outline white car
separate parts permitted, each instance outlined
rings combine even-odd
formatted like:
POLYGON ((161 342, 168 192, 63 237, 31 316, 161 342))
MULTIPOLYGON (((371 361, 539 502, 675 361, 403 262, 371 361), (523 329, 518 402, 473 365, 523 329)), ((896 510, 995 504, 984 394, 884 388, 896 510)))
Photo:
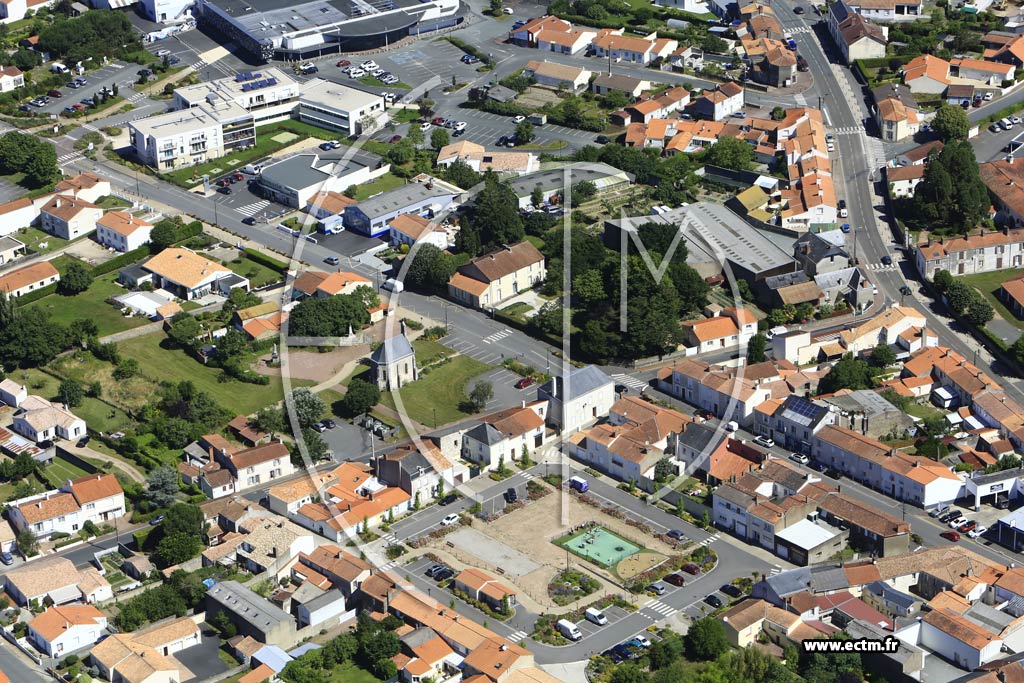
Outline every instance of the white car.
POLYGON ((775 443, 772 439, 759 435, 754 438, 755 443, 765 448, 773 448, 775 445, 775 443))
POLYGON ((518 115, 513 118, 513 123, 517 124, 522 122, 526 120, 526 117, 522 115, 518 115))
POLYGON ((1016 125, 1022 123, 1022 119, 1020 117, 1016 116, 1011 116, 1010 119, 1012 123, 1016 125))
POLYGON ((441 520, 440 524, 445 527, 453 525, 459 522, 459 515, 453 513, 448 515, 441 520))
POLYGON ((955 517, 948 522, 948 526, 952 529, 956 528, 962 524, 967 521, 967 518, 961 515, 955 517))
POLYGON ((993 93, 989 92, 984 94, 983 99, 983 100, 987 101, 991 101, 995 98, 994 97, 993 93))
POLYGON ((357 79, 366 76, 366 72, 360 68, 352 68, 348 73, 349 77, 353 79, 357 79))
POLYGON ((979 538, 988 531, 988 527, 984 526, 979 526, 974 529, 968 532, 967 535, 971 538, 979 538))
POLYGON ((167 49, 162 49, 156 52, 156 56, 161 57, 169 56, 171 53, 171 51, 167 49))
POLYGON ((651 647, 651 641, 642 635, 637 635, 632 639, 639 643, 642 647, 646 649, 651 647))
POLYGON ((360 68, 366 71, 372 71, 379 68, 377 64, 372 60, 367 60, 360 64, 360 68))
POLYGON ((808 465, 810 461, 809 457, 803 454, 794 452, 790 454, 789 459, 800 464, 804 465, 808 465))
POLYGON ((423 122, 420 126, 420 130, 424 132, 428 131, 431 127, 432 124, 429 122, 423 122))
POLYGON ((513 10, 510 8, 503 8, 503 13, 507 15, 511 15, 513 14, 513 10))
POLYGON ((467 127, 467 123, 463 121, 457 121, 454 126, 454 130, 458 131, 462 131, 463 130, 467 127))

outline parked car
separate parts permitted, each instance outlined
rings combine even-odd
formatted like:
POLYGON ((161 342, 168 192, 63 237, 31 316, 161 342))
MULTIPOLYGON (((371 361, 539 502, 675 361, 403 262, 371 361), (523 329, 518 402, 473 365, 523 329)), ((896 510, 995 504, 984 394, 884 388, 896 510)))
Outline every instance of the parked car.
POLYGON ((71 81, 66 84, 66 88, 67 87, 74 89, 77 89, 81 87, 83 87, 76 81, 71 81))
POLYGON ((994 98, 994 94, 990 92, 983 94, 983 99, 986 101, 992 101, 994 98))
POLYGON ((652 583, 646 587, 646 590, 660 596, 664 595, 667 591, 667 588, 663 584, 659 583, 652 583))
POLYGON ((950 528, 956 529, 957 528, 966 521, 965 517, 958 515, 950 520, 947 524, 950 528))
POLYGON ((666 535, 674 540, 683 541, 687 539, 685 535, 682 531, 677 529, 669 530, 666 535))
POLYGON ((849 213, 846 201, 844 199, 840 199, 838 202, 839 216, 844 218, 848 217, 849 213))
POLYGON ((804 465, 808 465, 810 461, 809 457, 803 454, 794 452, 790 454, 789 459, 800 464, 804 465))
POLYGON ((943 514, 938 518, 940 523, 946 523, 955 517, 959 517, 961 513, 958 511, 952 510, 943 514))
POLYGON ((453 525, 459 522, 460 516, 454 513, 446 516, 441 520, 440 524, 445 527, 453 525))
POLYGON ((77 447, 81 448, 86 446, 90 442, 91 438, 89 435, 86 435, 80 438, 76 444, 77 447))
POLYGON ((171 55, 171 51, 168 49, 161 49, 156 52, 156 56, 161 58, 167 56, 171 55))
POLYGON ((686 563, 681 567, 681 571, 685 572, 692 575, 696 575, 700 574, 700 568, 697 564, 693 563, 686 563))
POLYGON ((455 493, 451 493, 441 498, 438 505, 446 506, 454 502, 459 498, 455 493))
POLYGON ((977 522, 973 520, 967 520, 967 521, 958 526, 957 529, 960 533, 968 533, 976 528, 977 528, 977 522))
POLYGON ((805 13, 805 8, 801 6, 798 6, 793 9, 794 14, 801 15, 805 13))
POLYGON ((774 440, 771 439, 762 435, 759 435, 754 438, 754 442, 761 446, 765 448, 773 448, 775 444, 774 440))
POLYGON ((173 55, 168 58, 168 64, 171 65, 177 65, 181 61, 179 57, 173 55))
POLYGON ((668 583, 674 586, 680 587, 685 584, 685 578, 682 574, 676 573, 672 573, 665 576, 663 580, 668 583))
POLYGON ((351 66, 351 61, 342 59, 343 60, 339 60, 336 64, 337 67, 347 67, 351 66))
POLYGON ((933 518, 938 518, 944 515, 950 511, 950 507, 947 505, 939 506, 928 512, 929 516, 933 518))
POLYGON ((841 231, 844 233, 850 233, 851 231, 851 227, 849 223, 843 223, 841 227, 841 231))
POLYGON ((739 587, 732 584, 726 584, 721 586, 719 590, 723 593, 733 598, 737 598, 741 597, 744 593, 739 587))
POLYGON ((536 382, 532 378, 524 377, 520 379, 515 383, 515 389, 524 389, 532 385, 536 382))
POLYGON ((398 142, 402 140, 403 139, 401 135, 394 135, 389 139, 389 143, 393 144, 398 142))
POLYGON ((332 150, 334 148, 333 147, 330 142, 325 142, 319 145, 319 149, 326 151, 332 150))
POLYGON ((637 647, 641 648, 646 649, 651 647, 651 641, 642 635, 638 635, 628 640, 624 644, 631 647, 637 647))
POLYGON ((512 119, 513 123, 517 124, 522 122, 526 120, 526 117, 522 115, 517 115, 512 119))
POLYGON ((437 581, 440 582, 444 581, 453 577, 456 573, 452 568, 446 567, 435 574, 433 578, 437 581))
POLYGON ((433 577, 437 573, 446 568, 445 564, 433 564, 426 570, 425 574, 429 577, 433 577))
POLYGON ((156 526, 161 524, 165 520, 165 516, 161 514, 149 520, 148 524, 151 526, 156 526))
POLYGON ((0 561, 5 565, 12 565, 14 561, 13 556, 8 552, 2 552, 0 555, 0 561))
POLYGON ((377 64, 372 60, 366 60, 360 64, 360 68, 365 69, 363 70, 370 71, 379 68, 377 64))
POLYGON ((517 502, 518 498, 517 490, 513 487, 509 487, 506 491, 504 495, 506 501, 511 504, 517 502))
POLYGON ((47 95, 54 98, 61 98, 63 97, 63 93, 58 90, 55 89, 48 91, 47 95))
POLYGON ((222 194, 228 195, 232 194, 232 189, 229 187, 220 187, 217 191, 222 194))
POLYGON ((336 256, 328 256, 323 261, 329 265, 336 266, 340 264, 340 259, 336 256))
POLYGON ((423 122, 420 126, 420 130, 424 132, 428 131, 431 127, 431 123, 429 122, 423 122))
POLYGON ((984 535, 988 531, 988 527, 984 526, 977 526, 968 532, 968 536, 972 538, 978 538, 984 535))
POLYGON ((900 295, 908 296, 912 295, 912 291, 908 286, 904 285, 899 288, 900 295))
POLYGON ((333 429, 337 426, 336 422, 332 419, 329 418, 322 420, 321 424, 327 429, 333 429))
POLYGON ((941 537, 945 538, 950 541, 954 542, 958 542, 960 539, 960 534, 955 531, 945 531, 940 534, 941 537))
POLYGON ((716 595, 712 594, 707 596, 703 601, 715 608, 720 608, 724 605, 723 601, 716 595))

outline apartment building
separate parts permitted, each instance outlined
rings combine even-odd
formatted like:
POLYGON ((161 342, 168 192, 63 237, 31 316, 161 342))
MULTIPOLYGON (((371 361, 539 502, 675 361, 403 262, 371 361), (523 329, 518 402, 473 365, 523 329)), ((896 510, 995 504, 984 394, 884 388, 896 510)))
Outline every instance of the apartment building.
POLYGON ((130 138, 136 157, 144 163, 160 171, 166 171, 198 164, 221 157, 239 148, 251 146, 256 142, 254 115, 236 102, 215 97, 188 108, 130 121, 128 125, 130 138))

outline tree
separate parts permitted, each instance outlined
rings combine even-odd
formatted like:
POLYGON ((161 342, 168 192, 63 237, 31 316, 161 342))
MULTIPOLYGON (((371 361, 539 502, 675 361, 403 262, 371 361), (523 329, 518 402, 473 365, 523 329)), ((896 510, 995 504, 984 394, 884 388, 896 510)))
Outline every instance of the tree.
POLYGON ((973 289, 962 281, 958 280, 954 280, 947 288, 945 294, 947 302, 952 310, 958 315, 963 315, 976 295, 973 289))
POLYGON ((226 301, 222 306, 222 311, 229 316, 237 310, 243 309, 258 305, 263 302, 259 296, 242 288, 235 288, 230 290, 226 301))
POLYGON ((615 667, 609 678, 609 683, 646 683, 648 679, 647 673, 633 662, 624 662, 615 667))
POLYGON ((362 287, 351 294, 319 298, 311 297, 304 299, 292 310, 288 323, 290 334, 297 336, 330 337, 347 336, 352 332, 361 329, 371 321, 367 309, 379 304, 379 300, 371 290, 367 297, 361 291, 362 287))
POLYGON ((26 529, 18 533, 16 538, 16 542, 19 552, 26 557, 37 555, 39 551, 38 546, 38 539, 31 530, 26 529))
POLYGON ((967 140, 952 140, 945 145, 940 153, 931 155, 921 183, 917 186, 912 204, 913 213, 907 218, 915 224, 929 226, 935 234, 965 233, 986 219, 991 202, 987 188, 981 179, 973 148, 967 140))
POLYGON ((766 361, 766 350, 767 340, 764 334, 759 333, 752 336, 747 345, 747 364, 750 365, 766 361))
POLYGON ((407 288, 428 293, 447 291, 448 282, 454 274, 456 269, 453 259, 450 255, 433 244, 421 244, 409 264, 405 275, 404 284, 407 288))
POLYGON ((381 394, 380 390, 376 384, 357 378, 351 380, 346 393, 341 402, 343 408, 348 415, 355 416, 369 412, 376 404, 380 402, 381 394))
POLYGON ((842 389, 856 390, 871 388, 872 372, 867 362, 855 359, 852 353, 848 353, 834 365, 827 375, 820 380, 818 388, 819 394, 830 394, 842 389))
POLYGON ((0 356, 3 360, 4 367, 9 370, 15 367, 39 367, 47 364, 70 344, 71 339, 67 329, 53 321, 45 310, 37 308, 21 308, 12 313, 8 324, 0 326, 0 356))
POLYGON ((597 188, 596 184, 589 180, 585 180, 576 183, 571 186, 571 206, 574 208, 579 206, 594 198, 597 194, 597 188))
POLYGON ((941 292, 945 292, 953 281, 953 276, 948 270, 940 269, 933 274, 932 281, 936 288, 941 292))
POLYGON ((448 132, 443 128, 434 128, 431 134, 431 146, 435 149, 439 150, 443 147, 447 146, 450 142, 450 137, 448 132))
POLYGON ((676 469, 673 461, 669 458, 662 458, 656 463, 655 467, 654 478, 656 482, 662 482, 666 481, 676 474, 676 469))
POLYGON ((75 380, 70 378, 62 381, 59 386, 58 396, 63 403, 72 408, 79 406, 84 398, 84 390, 81 384, 75 380))
POLYGON ((197 556, 202 549, 202 542, 199 536, 179 532, 166 536, 158 543, 155 553, 156 564, 160 568, 164 568, 182 563, 197 556))
POLYGON ((1022 335, 1010 346, 1009 350, 1018 365, 1024 366, 1024 335, 1022 335))
POLYGON ((176 469, 168 465, 164 465, 153 470, 147 478, 148 486, 146 496, 156 508, 162 508, 171 505, 177 497, 179 490, 179 475, 176 469))
POLYGON ((193 316, 183 312, 174 316, 171 321, 171 325, 168 334, 172 341, 180 348, 184 350, 193 350, 203 329, 200 324, 193 316))
POLYGON ((286 430, 286 418, 283 410, 274 406, 267 406, 260 410, 253 419, 254 424, 261 430, 273 436, 286 430))
POLYGON ((686 648, 688 656, 692 659, 704 661, 714 660, 729 649, 729 643, 723 625, 719 620, 712 617, 705 617, 698 620, 691 625, 686 637, 686 648))
POLYGON ((422 132, 417 128, 410 128, 410 135, 415 130, 418 134, 419 142, 415 142, 408 137, 407 138, 389 146, 387 157, 392 164, 400 166, 409 163, 415 158, 416 152, 415 145, 422 143, 422 132))
POLYGON ((478 412, 484 409, 486 405, 493 397, 493 387, 491 383, 487 381, 478 381, 468 395, 468 402, 474 412, 478 412))
POLYGON ((359 647, 359 643, 355 635, 350 633, 345 633, 332 639, 324 646, 323 651, 324 664, 329 665, 333 667, 352 660, 355 656, 359 647))
POLYGON ((885 368, 894 365, 897 360, 895 351, 889 346, 885 344, 880 344, 872 350, 868 360, 869 364, 877 368, 885 368))
POLYGON ((977 326, 982 327, 994 318, 994 312, 993 308, 986 299, 981 296, 976 294, 968 306, 966 312, 966 316, 969 322, 977 326))
POLYGON ((771 116, 772 120, 779 121, 785 118, 785 110, 781 106, 777 106, 772 109, 771 116))
POLYGON ((541 207, 544 203, 544 194, 541 184, 536 184, 531 192, 530 199, 531 205, 534 207, 541 207))
POLYGON ((515 140, 517 145, 521 145, 528 144, 534 140, 535 136, 534 127, 533 123, 528 120, 524 120, 515 125, 515 140))
POLYGON ((704 160, 707 164, 733 170, 746 170, 750 168, 753 162, 753 148, 745 141, 739 138, 731 137, 722 137, 705 152, 704 160))
MULTIPOLYGON (((852 652, 831 651, 827 653, 804 650, 800 663, 799 672, 807 683, 850 683, 863 680, 862 662, 860 653, 852 652)), ((831 640, 848 640, 850 637, 841 632, 832 635, 831 640)))
POLYGON ((98 334, 98 326, 94 320, 84 318, 73 320, 69 327, 69 333, 74 342, 80 344, 84 344, 91 340, 95 340, 98 334))
POLYGON ((520 242, 526 236, 519 210, 518 198, 508 184, 502 182, 494 172, 488 171, 484 176, 484 186, 477 195, 474 207, 469 221, 474 229, 479 233, 481 244, 486 248, 491 249, 520 242))
POLYGON ((468 164, 461 160, 457 160, 447 166, 436 170, 445 180, 463 189, 468 189, 473 187, 480 182, 482 176, 471 168, 468 164))
POLYGON ((503 4, 502 0, 490 0, 489 7, 490 12, 493 16, 497 16, 501 14, 502 10, 503 4))
POLYGON ((179 533, 200 537, 205 532, 205 524, 202 510, 197 506, 192 504, 179 502, 171 505, 165 514, 165 518, 161 525, 161 530, 164 536, 169 536, 179 533))
POLYGON ((71 261, 66 268, 58 284, 58 289, 61 294, 71 296, 86 291, 92 282, 92 276, 87 268, 82 264, 77 261, 71 261))
POLYGON ((947 143, 954 140, 966 140, 970 129, 970 124, 967 114, 960 105, 944 104, 939 107, 932 123, 932 127, 942 141, 947 143))
POLYGON ((157 223, 152 229, 150 235, 151 244, 155 251, 160 251, 174 244, 177 240, 177 226, 173 220, 166 219, 157 223))
POLYGON ((414 122, 410 124, 405 140, 402 142, 407 142, 416 147, 423 143, 424 137, 424 131, 414 122))
POLYGON ((113 375, 116 380, 126 380, 138 374, 139 364, 135 358, 125 358, 118 359, 113 375))
POLYGON ((290 395, 288 403, 289 407, 293 409, 301 427, 306 428, 319 421, 325 410, 325 405, 322 399, 307 388, 304 387, 293 390, 290 395))
POLYGON ((308 455, 311 461, 316 462, 328 459, 329 457, 327 445, 321 434, 308 428, 301 431, 308 455))

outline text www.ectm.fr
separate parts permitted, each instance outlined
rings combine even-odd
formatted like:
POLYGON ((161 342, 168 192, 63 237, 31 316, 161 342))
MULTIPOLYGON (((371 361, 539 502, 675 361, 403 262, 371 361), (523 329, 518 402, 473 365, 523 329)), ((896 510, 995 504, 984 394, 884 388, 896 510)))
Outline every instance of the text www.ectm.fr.
POLYGON ((865 638, 848 640, 805 640, 802 644, 805 652, 832 653, 861 653, 865 652, 892 653, 896 652, 899 648, 900 641, 891 635, 881 639, 869 639, 865 638))

